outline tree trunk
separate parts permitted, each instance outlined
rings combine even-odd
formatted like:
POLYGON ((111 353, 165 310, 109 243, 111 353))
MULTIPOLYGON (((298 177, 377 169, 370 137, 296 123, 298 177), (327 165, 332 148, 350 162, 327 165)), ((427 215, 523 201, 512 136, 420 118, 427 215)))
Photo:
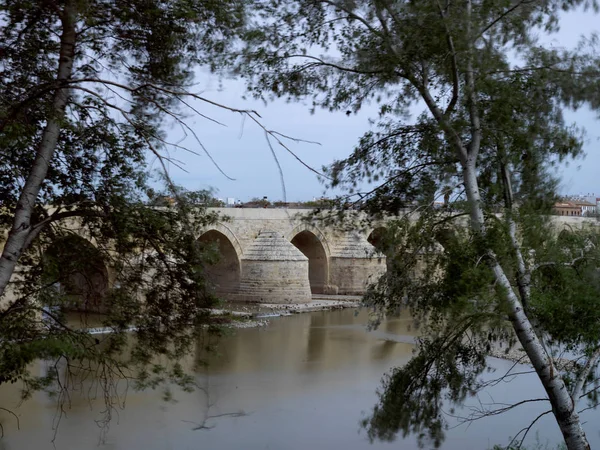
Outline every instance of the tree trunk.
POLYGON ((75 51, 76 33, 75 26, 76 16, 74 7, 71 1, 66 1, 61 17, 62 31, 60 42, 59 61, 56 80, 59 86, 54 95, 51 114, 48 118, 35 159, 19 198, 14 215, 13 224, 4 247, 0 260, 0 298, 4 294, 15 269, 19 259, 24 251, 28 236, 32 228, 31 218, 34 210, 39 192, 46 177, 50 161, 54 156, 69 95, 68 88, 63 83, 71 77, 73 69, 75 51))
MULTIPOLYGON (((498 283, 505 291, 510 310, 510 319, 519 341, 529 358, 546 392, 551 403, 554 415, 561 431, 566 445, 569 450, 588 450, 590 447, 575 408, 576 404, 571 397, 562 378, 544 348, 522 306, 521 302, 515 292, 504 270, 499 263, 495 254, 490 249, 487 254, 490 266, 498 283)), ((475 162, 471 161, 463 167, 463 175, 467 197, 471 210, 471 220, 474 231, 478 233, 485 233, 485 224, 483 220, 483 211, 480 205, 480 198, 477 177, 477 172, 475 162)))

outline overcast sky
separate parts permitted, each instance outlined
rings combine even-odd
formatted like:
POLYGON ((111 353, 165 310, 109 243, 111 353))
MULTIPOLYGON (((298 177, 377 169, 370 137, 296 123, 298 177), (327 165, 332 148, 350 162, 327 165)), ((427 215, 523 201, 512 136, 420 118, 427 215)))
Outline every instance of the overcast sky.
MULTIPOLYGON (((241 116, 204 105, 198 108, 204 113, 226 124, 226 128, 196 117, 190 117, 188 122, 212 156, 227 175, 236 180, 230 181, 204 156, 189 155, 180 150, 171 155, 185 163, 186 172, 172 166, 171 174, 176 181, 189 189, 216 188, 218 198, 232 197, 245 201, 255 197, 267 196, 271 200, 284 199, 280 175, 262 130, 247 119, 243 120, 241 116)), ((204 75, 197 79, 198 88, 206 98, 240 109, 252 109, 259 112, 266 127, 291 136, 321 143, 317 145, 288 142, 289 147, 308 164, 317 169, 349 154, 362 134, 369 129, 368 117, 375 117, 375 107, 366 107, 356 115, 346 116, 343 112, 333 113, 318 110, 312 116, 306 104, 279 101, 266 105, 259 101, 243 100, 245 89, 243 82, 235 80, 224 80, 221 85, 216 78, 204 75)), ((600 124, 592 110, 567 111, 567 120, 587 130, 585 149, 587 156, 584 160, 573 161, 562 167, 562 193, 577 194, 600 193, 600 124)), ((288 201, 307 200, 323 195, 324 188, 315 175, 299 163, 280 146, 274 147, 282 167, 288 201)), ((560 46, 573 47, 582 35, 600 31, 600 17, 581 11, 563 16, 560 33, 552 39, 560 46)), ((203 151, 189 136, 182 144, 198 152, 203 151)), ((181 132, 174 128, 170 134, 172 139, 179 139, 181 132)))

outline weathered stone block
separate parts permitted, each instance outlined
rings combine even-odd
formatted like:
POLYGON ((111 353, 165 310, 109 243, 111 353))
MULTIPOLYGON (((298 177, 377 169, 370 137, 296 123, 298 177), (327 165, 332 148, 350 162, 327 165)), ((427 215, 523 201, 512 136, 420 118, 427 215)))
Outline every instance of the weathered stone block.
POLYGON ((242 259, 242 269, 238 297, 243 301, 265 303, 299 303, 311 301, 311 293, 308 275, 308 258, 278 233, 270 231, 260 233, 250 247, 246 250, 242 259))
POLYGON ((339 289, 340 288, 336 285, 334 285, 328 284, 330 285, 325 285, 323 289, 323 294, 330 295, 338 295, 339 289))

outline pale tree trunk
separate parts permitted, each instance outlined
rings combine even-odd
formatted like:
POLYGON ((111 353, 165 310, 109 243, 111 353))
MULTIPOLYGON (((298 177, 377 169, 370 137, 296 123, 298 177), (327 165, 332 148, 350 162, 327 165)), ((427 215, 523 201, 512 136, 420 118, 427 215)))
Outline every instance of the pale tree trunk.
POLYGON ((55 92, 51 111, 39 145, 35 159, 20 195, 14 215, 13 224, 4 247, 0 260, 0 298, 4 294, 20 258, 25 249, 26 244, 33 225, 31 220, 39 192, 46 177, 50 161, 54 156, 69 95, 68 87, 62 84, 72 76, 74 62, 76 35, 75 25, 76 17, 74 7, 71 1, 66 1, 61 17, 62 31, 60 42, 59 61, 56 80, 59 86, 55 92))
POLYGON ((515 209, 511 177, 508 164, 505 160, 506 156, 504 146, 499 143, 498 149, 501 167, 501 178, 504 191, 505 212, 508 225, 508 229, 511 242, 517 261, 517 284, 522 304, 526 310, 529 304, 530 298, 531 272, 525 261, 517 235, 517 226, 514 218, 516 207, 515 209))
MULTIPOLYGON (((575 408, 575 404, 562 378, 545 349, 525 311, 523 305, 493 250, 488 248, 485 256, 498 284, 504 291, 509 307, 509 317, 518 339, 530 360, 548 396, 556 420, 562 433, 566 445, 569 450, 588 450, 590 447, 575 408)), ((457 148, 462 164, 464 185, 470 210, 471 226, 478 235, 485 236, 486 229, 478 184, 477 167, 477 158, 480 147, 482 130, 477 102, 474 66, 473 62, 475 49, 473 34, 471 27, 471 0, 467 0, 466 11, 468 17, 467 26, 467 33, 471 42, 466 57, 465 79, 466 83, 466 100, 468 105, 471 130, 471 141, 467 147, 457 148)), ((524 262, 517 242, 512 242, 519 258, 518 263, 524 262)), ((511 229, 511 237, 516 238, 516 229, 511 229)), ((519 266, 519 271, 526 268, 519 266)), ((522 274, 527 274, 525 269, 522 274)))
MULTIPOLYGON (((510 310, 510 319, 518 339, 529 358, 546 392, 551 403, 554 415, 561 431, 566 445, 569 450, 585 450, 590 449, 586 436, 575 408, 576 404, 569 393, 563 380, 544 348, 523 308, 522 304, 515 292, 505 272, 492 251, 488 250, 488 262, 498 283, 505 291, 510 310)), ((485 233, 485 225, 483 221, 483 211, 480 205, 476 165, 472 163, 463 167, 463 176, 465 184, 467 197, 471 210, 472 226, 477 233, 485 233)))

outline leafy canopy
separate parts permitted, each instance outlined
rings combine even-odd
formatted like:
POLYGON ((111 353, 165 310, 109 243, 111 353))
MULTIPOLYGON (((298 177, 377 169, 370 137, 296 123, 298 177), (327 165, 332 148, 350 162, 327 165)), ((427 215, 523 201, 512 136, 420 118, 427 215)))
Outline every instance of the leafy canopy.
MULTIPOLYGON (((404 367, 395 369, 384 380, 379 403, 365 422, 370 438, 393 439, 398 431, 416 433, 440 446, 446 423, 440 407, 447 401, 459 403, 480 388, 479 375, 488 366, 484 356, 499 345, 510 346, 515 342, 515 302, 509 303, 509 290, 517 292, 528 320, 551 352, 559 343, 580 355, 594 355, 599 339, 596 321, 598 251, 596 227, 563 230, 546 218, 556 197, 555 167, 565 160, 582 156, 583 130, 564 121, 564 107, 600 106, 598 83, 600 68, 596 37, 585 40, 575 50, 543 45, 540 36, 558 32, 561 12, 583 7, 597 9, 597 2, 578 0, 474 0, 470 1, 432 0, 411 1, 275 0, 260 3, 246 35, 246 46, 237 56, 237 72, 247 78, 250 92, 259 98, 311 98, 313 107, 352 114, 370 103, 379 106, 373 129, 364 135, 350 156, 329 167, 330 186, 347 190, 339 205, 356 204, 371 214, 399 215, 379 244, 388 257, 388 273, 368 293, 364 302, 385 314, 407 306, 423 328, 418 354, 404 367), (499 283, 498 269, 508 277, 508 284, 499 283), (565 316, 573 321, 565 327, 565 316)), ((576 403, 582 393, 575 380, 581 377, 594 386, 588 367, 562 365, 562 375, 576 403)))
MULTIPOLYGON (((191 113, 203 115, 189 105, 188 99, 204 100, 188 90, 198 65, 214 66, 212 55, 226 51, 245 19, 244 1, 79 0, 0 1, 0 33, 3 37, 0 54, 0 232, 9 230, 18 211, 27 206, 19 199, 27 182, 42 183, 33 204, 27 238, 18 255, 19 271, 11 274, 10 289, 0 298, 0 383, 21 381, 26 397, 34 388, 58 389, 60 402, 67 401, 65 379, 93 380, 104 391, 107 418, 118 400, 115 383, 120 379, 133 380, 140 386, 154 386, 169 380, 189 388, 194 380, 182 368, 181 361, 207 333, 219 333, 208 313, 217 300, 205 277, 206 267, 217 259, 214 248, 197 242, 200 230, 217 219, 202 207, 210 198, 210 193, 185 191, 175 187, 167 176, 159 184, 149 176, 154 161, 165 167, 171 145, 166 138, 166 126, 177 124, 193 134, 183 119, 191 113), (95 337, 78 328, 66 311, 74 307, 95 318, 113 332, 95 337), (40 149, 48 146, 47 128, 52 121, 58 122, 58 139, 52 146, 46 174, 38 171, 40 149), (53 368, 42 378, 28 372, 31 361, 50 358, 53 368), (59 76, 60 66, 72 52, 73 68, 59 76), (167 195, 177 202, 159 207, 149 206, 167 195), (55 102, 66 92, 64 115, 55 102), (164 181, 166 192, 156 192, 156 186, 164 181)), ((5 261, 16 256, 2 254, 5 261)))

